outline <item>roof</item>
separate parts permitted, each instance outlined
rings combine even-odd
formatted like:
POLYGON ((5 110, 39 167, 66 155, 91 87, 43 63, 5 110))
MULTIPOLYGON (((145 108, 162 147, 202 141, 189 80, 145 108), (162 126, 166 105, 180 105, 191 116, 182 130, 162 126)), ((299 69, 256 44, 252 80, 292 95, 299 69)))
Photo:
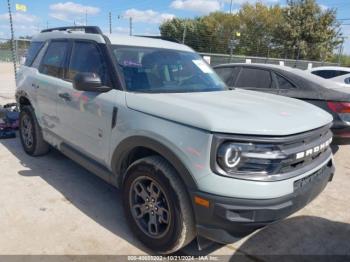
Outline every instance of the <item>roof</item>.
POLYGON ((332 66, 322 66, 320 67, 316 67, 311 69, 310 71, 328 70, 341 71, 345 71, 350 73, 350 68, 348 67, 332 66))
POLYGON ((111 44, 118 45, 134 46, 143 47, 149 47, 160 48, 177 50, 181 51, 194 52, 191 48, 185 45, 169 41, 154 38, 148 37, 142 37, 132 36, 113 34, 106 34, 106 36, 110 39, 111 43, 111 44))
POLYGON ((44 41, 52 39, 80 39, 93 40, 97 42, 98 43, 105 43, 103 36, 99 34, 95 34, 87 33, 80 31, 54 31, 50 32, 46 32, 40 33, 34 36, 33 35, 32 41, 44 41))
MULTIPOLYGON (((113 34, 106 34, 112 44, 117 45, 133 46, 142 47, 148 47, 168 49, 177 50, 181 51, 194 52, 191 48, 185 45, 180 44, 169 41, 158 39, 153 38, 132 36, 113 34)), ((64 39, 80 39, 93 40, 99 43, 106 43, 106 42, 102 34, 89 33, 85 33, 84 31, 68 31, 57 31, 43 32, 36 35, 32 38, 32 41, 44 41, 57 38, 64 39)))

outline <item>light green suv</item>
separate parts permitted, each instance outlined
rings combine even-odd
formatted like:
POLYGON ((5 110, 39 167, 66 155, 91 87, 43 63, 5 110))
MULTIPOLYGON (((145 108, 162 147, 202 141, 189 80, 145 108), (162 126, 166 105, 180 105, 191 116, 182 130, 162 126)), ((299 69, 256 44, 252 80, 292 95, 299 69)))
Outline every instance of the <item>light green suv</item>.
POLYGON ((145 246, 156 252, 164 254, 175 252, 197 237, 199 245, 206 239, 228 243, 252 232, 256 229, 287 216, 304 206, 320 193, 333 176, 334 170, 330 146, 332 135, 329 129, 332 119, 329 114, 307 103, 283 97, 250 91, 228 89, 200 56, 187 46, 157 39, 138 37, 103 35, 98 27, 65 27, 45 30, 33 38, 25 64, 18 73, 16 97, 20 107, 20 135, 24 150, 32 156, 44 155, 53 147, 110 183, 120 188, 128 223, 136 236, 145 246))

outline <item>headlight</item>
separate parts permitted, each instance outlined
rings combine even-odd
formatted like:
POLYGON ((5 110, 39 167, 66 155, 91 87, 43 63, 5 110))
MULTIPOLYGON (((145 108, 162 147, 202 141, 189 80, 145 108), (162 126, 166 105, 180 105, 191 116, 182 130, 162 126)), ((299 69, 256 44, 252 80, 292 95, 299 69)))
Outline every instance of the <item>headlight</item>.
POLYGON ((227 168, 233 168, 237 165, 238 165, 241 159, 241 148, 233 144, 225 144, 219 148, 218 157, 218 161, 222 167, 227 168))
POLYGON ((221 174, 235 177, 237 176, 241 177, 256 176, 276 173, 280 165, 281 160, 286 158, 286 156, 276 145, 230 142, 224 142, 217 147, 216 156, 217 171, 221 174))

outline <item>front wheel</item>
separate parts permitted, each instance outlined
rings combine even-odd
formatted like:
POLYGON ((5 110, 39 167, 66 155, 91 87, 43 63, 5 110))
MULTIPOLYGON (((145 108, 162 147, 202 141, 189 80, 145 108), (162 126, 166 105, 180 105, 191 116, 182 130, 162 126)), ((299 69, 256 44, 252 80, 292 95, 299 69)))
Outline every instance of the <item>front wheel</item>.
POLYGON ((126 177, 123 188, 123 200, 125 212, 132 231, 145 246, 154 251, 161 254, 167 254, 172 253, 180 249, 192 241, 195 236, 195 229, 193 213, 187 194, 182 183, 173 167, 164 159, 158 156, 151 156, 139 160, 135 162, 128 168, 126 177))

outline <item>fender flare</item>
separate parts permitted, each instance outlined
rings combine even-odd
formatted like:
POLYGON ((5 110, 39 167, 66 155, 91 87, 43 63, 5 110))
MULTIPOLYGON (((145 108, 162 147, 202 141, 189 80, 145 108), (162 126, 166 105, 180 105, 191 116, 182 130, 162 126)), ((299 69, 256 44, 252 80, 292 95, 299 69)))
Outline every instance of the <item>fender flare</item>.
POLYGON ((23 98, 21 97, 28 99, 26 100, 31 101, 28 94, 26 94, 28 93, 22 90, 17 90, 19 91, 16 91, 15 95, 16 101, 18 104, 19 106, 20 102, 20 98, 23 98))
POLYGON ((121 173, 123 161, 128 154, 134 149, 138 147, 144 147, 151 150, 157 152, 161 156, 165 158, 175 169, 186 186, 188 191, 198 188, 193 177, 189 171, 178 157, 167 147, 161 143, 155 140, 148 137, 142 136, 131 136, 122 141, 117 147, 114 151, 112 157, 111 162, 111 166, 113 173, 118 175, 118 179, 119 185, 122 185, 123 181, 125 177, 125 174, 121 173))

